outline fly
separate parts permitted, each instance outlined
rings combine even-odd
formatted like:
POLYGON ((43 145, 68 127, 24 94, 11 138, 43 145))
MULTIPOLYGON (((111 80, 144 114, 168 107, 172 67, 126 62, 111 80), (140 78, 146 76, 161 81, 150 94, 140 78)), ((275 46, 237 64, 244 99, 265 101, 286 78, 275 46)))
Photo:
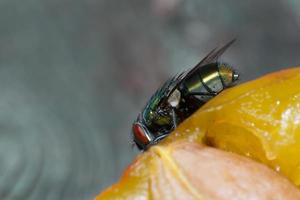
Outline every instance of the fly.
POLYGON ((191 69, 178 74, 166 81, 161 88, 158 89, 148 102, 143 110, 134 122, 132 128, 132 133, 134 142, 140 150, 145 150, 154 144, 155 144, 164 138, 184 120, 187 118, 203 105, 222 91, 231 86, 238 80, 239 74, 229 65, 225 63, 216 61, 235 40, 232 40, 225 45, 218 49, 214 49, 206 56, 194 67, 191 69))

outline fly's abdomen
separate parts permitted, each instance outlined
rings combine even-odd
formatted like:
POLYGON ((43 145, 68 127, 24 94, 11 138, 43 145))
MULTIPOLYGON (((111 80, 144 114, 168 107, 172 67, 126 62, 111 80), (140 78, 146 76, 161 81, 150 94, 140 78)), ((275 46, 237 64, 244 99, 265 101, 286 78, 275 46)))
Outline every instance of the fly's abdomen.
POLYGON ((206 65, 202 67, 189 77, 183 82, 183 86, 185 89, 185 95, 189 96, 193 96, 202 102, 206 102, 226 88, 230 86, 237 78, 233 69, 229 65, 222 63, 212 63, 206 65))

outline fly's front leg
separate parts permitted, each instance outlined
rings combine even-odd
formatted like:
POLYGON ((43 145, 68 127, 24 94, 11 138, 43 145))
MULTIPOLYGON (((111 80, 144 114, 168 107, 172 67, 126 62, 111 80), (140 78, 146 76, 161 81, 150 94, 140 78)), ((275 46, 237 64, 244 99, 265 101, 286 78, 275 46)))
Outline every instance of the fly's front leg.
POLYGON ((170 134, 162 134, 158 136, 150 143, 149 142, 147 149, 150 145, 151 146, 158 143, 159 141, 163 139, 170 134))

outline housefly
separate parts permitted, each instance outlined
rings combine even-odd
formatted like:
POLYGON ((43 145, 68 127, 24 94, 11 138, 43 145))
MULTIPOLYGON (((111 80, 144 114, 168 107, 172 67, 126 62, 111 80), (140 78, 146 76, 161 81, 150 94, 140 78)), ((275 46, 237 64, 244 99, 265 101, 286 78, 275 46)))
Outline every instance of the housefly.
POLYGON ((145 150, 151 146, 164 138, 184 120, 196 111, 196 110, 225 89, 233 85, 239 79, 239 74, 229 65, 217 60, 224 52, 235 40, 232 40, 220 48, 215 48, 194 67, 191 69, 178 74, 166 81, 161 88, 158 89, 150 99, 142 111, 134 122, 132 128, 133 141, 140 150, 145 150))

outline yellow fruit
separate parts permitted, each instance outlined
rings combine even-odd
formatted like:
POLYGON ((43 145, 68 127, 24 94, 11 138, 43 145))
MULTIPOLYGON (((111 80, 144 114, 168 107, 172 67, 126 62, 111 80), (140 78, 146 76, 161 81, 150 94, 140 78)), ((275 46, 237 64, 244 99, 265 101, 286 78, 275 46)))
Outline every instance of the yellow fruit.
POLYGON ((98 196, 95 200, 106 199, 200 199, 204 200, 219 199, 248 199, 252 198, 265 199, 281 198, 286 199, 300 199, 300 191, 284 178, 265 166, 238 155, 203 146, 203 143, 228 151, 234 152, 251 158, 267 165, 284 175, 298 186, 300 185, 300 68, 294 68, 270 74, 258 79, 227 89, 207 103, 194 114, 186 120, 172 133, 165 139, 145 152, 139 155, 133 164, 127 169, 119 182, 106 190, 98 196))
POLYGON ((193 141, 204 142, 215 147, 247 156, 264 163, 276 170, 285 175, 297 185, 300 186, 300 68, 293 68, 270 74, 256 80, 239 85, 226 90, 210 101, 202 107, 193 115, 179 126, 164 142, 165 143, 183 138, 193 141))
POLYGON ((131 165, 126 171, 119 183, 114 185, 96 197, 96 200, 136 200, 140 199, 155 200, 183 200, 187 200, 191 199, 200 200, 226 200, 255 199, 260 200, 283 199, 296 200, 300 199, 300 190, 285 178, 281 176, 266 166, 253 161, 245 157, 195 143, 181 141, 164 146, 159 145, 152 148, 148 151, 137 158, 136 162, 131 165))

